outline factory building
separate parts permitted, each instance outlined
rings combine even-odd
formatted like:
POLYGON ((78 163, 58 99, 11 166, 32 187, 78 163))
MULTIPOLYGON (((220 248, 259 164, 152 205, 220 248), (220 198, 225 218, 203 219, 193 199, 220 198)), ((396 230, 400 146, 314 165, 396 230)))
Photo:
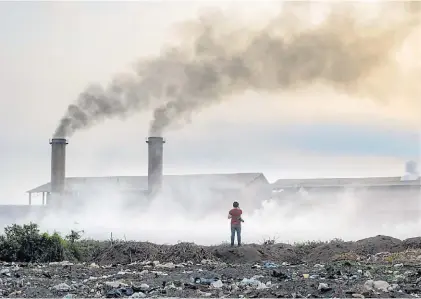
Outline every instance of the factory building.
POLYGON ((94 198, 103 200, 105 205, 115 200, 132 210, 138 207, 143 208, 158 198, 168 198, 178 203, 187 210, 197 211, 199 206, 204 210, 225 213, 234 201, 239 201, 243 210, 250 211, 260 208, 264 200, 270 199, 282 202, 296 202, 291 215, 296 215, 299 210, 316 209, 320 206, 334 205, 345 196, 352 198, 354 210, 359 210, 362 218, 375 219, 371 216, 376 214, 376 221, 389 221, 391 216, 396 220, 418 220, 421 216, 421 187, 420 178, 414 162, 407 162, 406 173, 401 177, 361 178, 281 179, 270 185, 263 173, 202 174, 163 175, 163 157, 165 140, 161 137, 149 137, 147 141, 148 147, 148 174, 144 176, 80 177, 66 177, 66 150, 68 143, 66 139, 58 138, 51 139, 51 178, 49 182, 28 191, 29 205, 4 205, 0 210, 0 218, 4 223, 13 222, 20 218, 35 220, 40 218, 48 210, 58 208, 64 209, 69 212, 84 208, 85 204, 94 198), (42 205, 32 205, 33 197, 42 198, 42 205))
MULTIPOLYGON (((211 205, 221 205, 227 210, 235 199, 240 201, 245 208, 257 208, 262 198, 269 198, 271 193, 270 184, 262 173, 243 173, 229 174, 205 174, 173 175, 165 175, 161 178, 160 187, 163 195, 175 200, 180 197, 180 203, 191 206, 198 204, 207 204, 207 199, 211 199, 211 205)), ((94 197, 101 197, 105 198, 117 195, 130 205, 138 202, 144 204, 152 200, 148 187, 150 180, 148 176, 114 176, 112 177, 70 177, 65 179, 65 181, 62 198, 68 200, 72 200, 72 204, 94 197)), ((53 187, 50 182, 27 191, 31 199, 35 196, 41 197, 47 199, 43 204, 49 204, 48 200, 53 202, 54 198, 53 187)))
POLYGON ((420 177, 416 169, 416 162, 410 161, 406 163, 405 173, 403 176, 389 177, 351 178, 331 178, 309 179, 281 179, 272 184, 273 193, 272 198, 281 202, 287 202, 292 200, 297 203, 295 207, 300 209, 301 211, 318 209, 314 203, 319 203, 321 207, 335 206, 335 203, 340 209, 346 199, 353 204, 348 205, 349 213, 357 213, 360 219, 367 224, 371 221, 377 225, 382 224, 386 224, 392 221, 397 223, 414 222, 421 220, 421 182, 420 177))
POLYGON ((51 181, 28 191, 30 206, 35 196, 42 198, 42 204, 57 207, 75 208, 78 204, 82 205, 91 198, 103 198, 109 201, 114 199, 119 200, 132 207, 137 203, 140 206, 145 206, 159 196, 166 197, 178 202, 188 210, 200 205, 204 208, 214 209, 219 206, 224 210, 228 210, 234 200, 239 201, 244 209, 255 209, 260 207, 263 199, 269 199, 272 191, 269 182, 262 173, 206 174, 170 175, 163 175, 163 147, 165 140, 161 137, 149 137, 147 141, 148 147, 148 176, 82 177, 65 177, 65 165, 67 140, 59 138, 50 141, 52 149, 51 158, 51 181))

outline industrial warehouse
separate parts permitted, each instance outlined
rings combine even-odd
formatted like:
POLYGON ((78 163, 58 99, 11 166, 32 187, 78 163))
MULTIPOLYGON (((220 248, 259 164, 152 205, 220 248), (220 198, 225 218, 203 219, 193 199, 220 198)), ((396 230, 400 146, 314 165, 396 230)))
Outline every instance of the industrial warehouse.
POLYGON ((104 194, 112 192, 117 193, 128 202, 147 202, 169 189, 171 193, 181 196, 184 202, 196 202, 194 198, 189 199, 187 190, 196 188, 202 193, 208 192, 214 201, 224 203, 228 198, 241 200, 245 206, 252 209, 257 208, 257 204, 263 198, 269 198, 271 193, 270 184, 262 173, 211 174, 185 175, 163 175, 163 147, 165 140, 161 137, 149 137, 147 141, 148 145, 148 176, 114 177, 85 177, 65 178, 66 139, 52 139, 50 143, 52 147, 51 164, 51 181, 28 192, 30 204, 33 195, 41 194, 44 204, 48 205, 61 198, 71 199, 73 203, 79 197, 82 201, 84 197, 99 193, 104 194))
POLYGON ((361 215, 365 217, 375 212, 377 221, 386 221, 391 214, 403 221, 418 219, 421 214, 420 196, 421 192, 421 185, 415 162, 408 162, 406 166, 406 175, 397 177, 298 179, 282 179, 270 184, 263 173, 244 173, 167 175, 163 175, 164 148, 165 140, 161 137, 149 137, 147 141, 148 147, 148 176, 77 177, 66 177, 66 148, 69 142, 63 138, 54 138, 50 141, 51 147, 51 181, 28 191, 28 205, 7 205, 2 207, 1 218, 5 224, 10 218, 31 217, 38 219, 42 216, 47 207, 64 209, 69 212, 74 211, 93 196, 112 198, 111 194, 117 194, 120 201, 130 207, 135 203, 139 206, 145 206, 161 194, 170 195, 174 198, 181 198, 180 203, 187 209, 197 209, 197 205, 217 211, 219 206, 222 213, 233 200, 240 201, 245 210, 252 211, 260 208, 263 202, 270 199, 285 203, 294 202, 303 210, 307 208, 316 209, 314 202, 334 204, 345 192, 351 192, 355 200, 355 206, 361 208, 361 215), (42 205, 32 205, 33 197, 42 198, 42 205), (208 198, 211 200, 197 200, 197 195, 208 198))

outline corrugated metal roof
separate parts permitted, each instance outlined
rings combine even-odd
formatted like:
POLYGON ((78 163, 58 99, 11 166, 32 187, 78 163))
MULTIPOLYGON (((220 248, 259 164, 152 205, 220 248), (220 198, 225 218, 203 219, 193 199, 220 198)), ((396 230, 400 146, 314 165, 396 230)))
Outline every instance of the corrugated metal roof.
POLYGON ((406 185, 420 185, 421 182, 420 179, 411 181, 402 181, 400 177, 371 177, 367 178, 329 178, 307 179, 280 179, 271 185, 274 189, 300 186, 301 187, 317 187, 357 185, 362 186, 371 186, 406 185))
MULTIPOLYGON (((199 174, 177 175, 164 175, 163 180, 164 185, 175 186, 190 185, 194 184, 199 186, 201 185, 214 188, 241 188, 252 182, 261 176, 267 183, 266 179, 262 173, 236 173, 232 174, 199 174)), ((125 191, 136 190, 140 191, 147 190, 148 180, 147 176, 114 176, 110 177, 72 177, 66 178, 65 185, 66 191, 77 191, 95 188, 119 190, 125 191)), ((50 192, 51 189, 50 182, 27 191, 29 193, 50 192)))

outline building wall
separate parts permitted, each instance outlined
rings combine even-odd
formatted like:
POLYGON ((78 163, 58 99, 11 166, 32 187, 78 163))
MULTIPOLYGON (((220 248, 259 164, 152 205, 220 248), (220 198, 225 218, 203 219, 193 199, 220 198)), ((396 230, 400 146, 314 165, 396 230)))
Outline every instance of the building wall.
POLYGON ((405 223, 418 221, 421 217, 421 190, 420 186, 382 186, 380 187, 354 188, 335 187, 323 188, 307 188, 303 190, 296 188, 287 189, 282 192, 274 192, 271 197, 279 202, 292 203, 296 203, 294 207, 294 213, 303 213, 311 211, 315 213, 322 212, 327 209, 331 210, 346 211, 356 217, 355 221, 361 221, 368 225, 374 224, 378 225, 390 223, 405 223))
POLYGON ((414 186, 395 186, 397 187, 379 188, 372 188, 365 190, 356 190, 357 206, 361 212, 361 216, 374 221, 385 223, 393 221, 401 223, 419 221, 421 214, 421 191, 420 187, 414 186))

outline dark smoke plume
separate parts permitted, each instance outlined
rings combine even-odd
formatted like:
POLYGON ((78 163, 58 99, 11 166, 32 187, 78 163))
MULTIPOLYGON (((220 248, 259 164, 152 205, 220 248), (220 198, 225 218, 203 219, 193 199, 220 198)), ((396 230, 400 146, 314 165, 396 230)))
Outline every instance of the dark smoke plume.
POLYGON ((81 93, 76 103, 69 106, 54 135, 67 138, 77 130, 87 128, 107 118, 124 117, 141 110, 154 109, 154 118, 151 123, 150 134, 158 136, 174 122, 189 118, 191 114, 216 103, 233 94, 240 93, 250 89, 258 91, 278 92, 302 88, 317 83, 325 84, 339 91, 356 97, 384 101, 398 101, 402 109, 421 109, 419 79, 420 71, 402 76, 395 55, 405 40, 420 24, 420 2, 359 3, 330 3, 330 13, 320 24, 308 26, 309 14, 309 4, 316 8, 322 3, 285 3, 279 16, 269 21, 267 26, 257 30, 251 26, 233 29, 229 24, 230 16, 219 12, 203 15, 198 21, 188 23, 185 41, 181 47, 168 49, 155 58, 141 60, 137 65, 134 73, 118 77, 106 87, 92 86, 81 93), (377 8, 378 16, 370 21, 364 21, 360 14, 362 10, 377 8))

